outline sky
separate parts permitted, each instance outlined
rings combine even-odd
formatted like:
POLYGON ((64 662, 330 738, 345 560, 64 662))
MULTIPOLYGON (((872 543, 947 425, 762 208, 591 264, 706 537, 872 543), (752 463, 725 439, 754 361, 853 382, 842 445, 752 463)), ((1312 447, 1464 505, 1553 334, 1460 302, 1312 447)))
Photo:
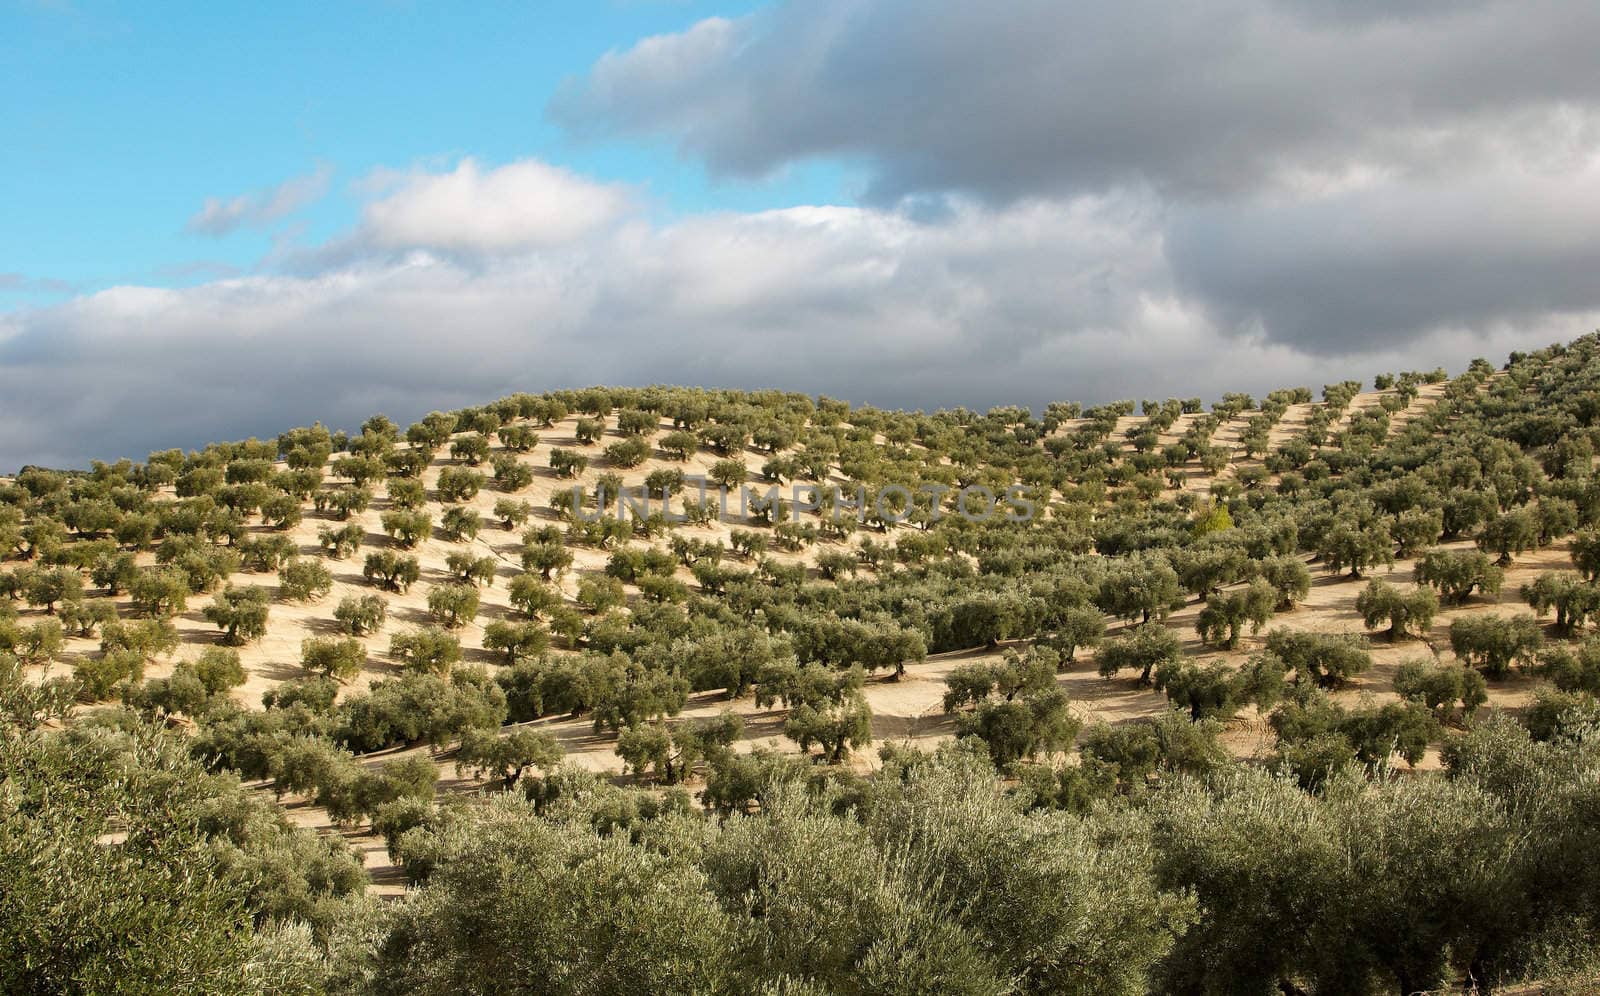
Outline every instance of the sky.
POLYGON ((0 472, 29 463, 68 467, 322 422, 347 429, 380 410, 398 421, 511 393, 606 383, 778 388, 914 409, 1256 392, 1465 362, 1581 336, 1600 321, 1600 74, 1592 70, 1600 7, 1554 0, 1227 0, 1112 3, 802 0, 742 4, 639 0, 540 3, 131 4, 0 0, 0 472))

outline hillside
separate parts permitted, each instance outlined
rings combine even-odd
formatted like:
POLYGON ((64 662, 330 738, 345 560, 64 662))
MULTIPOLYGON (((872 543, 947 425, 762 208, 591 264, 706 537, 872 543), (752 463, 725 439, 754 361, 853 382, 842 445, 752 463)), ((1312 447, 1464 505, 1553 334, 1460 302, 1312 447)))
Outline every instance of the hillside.
MULTIPOLYGON (((239 903, 257 932, 247 963, 344 991, 462 991, 525 972, 533 991, 1240 991, 1290 984, 1321 992, 1513 980, 1582 966, 1600 889, 1570 866, 1593 840, 1594 694, 1600 691, 1600 476, 1600 335, 1506 362, 1246 396, 924 415, 777 392, 605 387, 508 398, 400 427, 377 415, 351 435, 314 427, 75 472, 28 469, 0 485, 0 647, 14 674, 5 691, 12 782, 50 769, 50 751, 77 751, 86 812, 109 784, 136 802, 100 819, 119 847, 140 840, 142 781, 110 776, 107 757, 124 750, 249 816, 200 818, 196 848, 218 860, 217 880, 254 868, 239 903), (557 939, 518 954, 496 898, 557 939), (622 964, 604 954, 619 936, 660 956, 622 964), (700 480, 730 492, 725 513, 701 502, 700 480), (624 913, 655 889, 670 895, 658 914, 624 913), (388 940, 358 956, 354 921, 388 940), (1544 782, 1509 784, 1534 756, 1544 782), (1037 930, 1012 946, 1003 938, 1038 913, 1037 930), (1302 929, 1267 944, 1260 931, 1293 921, 1302 929), (812 493, 868 498, 842 510, 812 493), (805 920, 827 908, 841 933, 805 920), (1338 935, 1338 960, 1311 938, 1338 935), (873 939, 895 937, 898 965, 873 939)), ((42 819, 4 794, 8 821, 42 819)))

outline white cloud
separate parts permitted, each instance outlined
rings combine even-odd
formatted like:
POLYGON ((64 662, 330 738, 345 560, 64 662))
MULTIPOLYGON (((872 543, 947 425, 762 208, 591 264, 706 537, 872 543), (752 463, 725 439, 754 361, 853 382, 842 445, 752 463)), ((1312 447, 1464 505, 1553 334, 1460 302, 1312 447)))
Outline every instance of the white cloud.
POLYGON ((216 237, 229 234, 241 228, 264 227, 282 219, 325 196, 331 183, 333 168, 321 163, 312 173, 290 178, 275 186, 225 199, 213 197, 207 198, 202 207, 186 224, 186 231, 216 237))
POLYGON ((348 428, 378 410, 404 422, 436 408, 480 402, 509 392, 601 383, 677 383, 821 392, 887 406, 934 407, 1201 394, 1321 383, 1399 366, 1451 364, 1580 333, 1594 324, 1588 314, 1550 314, 1518 325, 1442 326, 1400 347, 1364 343, 1333 359, 1218 326, 1204 303, 1178 288, 1168 265, 1163 205, 1149 194, 1018 202, 1004 209, 956 199, 937 225, 871 207, 810 207, 748 214, 710 213, 660 227, 627 215, 555 247, 471 257, 425 250, 360 255, 304 274, 263 274, 178 289, 119 287, 49 307, 0 315, 0 393, 11 402, 0 430, 0 469, 28 462, 67 464, 277 431, 316 419, 348 428))
POLYGON ((483 171, 473 158, 464 158, 449 172, 381 176, 373 186, 392 189, 366 206, 359 239, 375 247, 393 249, 423 247, 458 252, 489 254, 557 246, 572 242, 617 219, 630 205, 626 188, 596 182, 535 160, 523 160, 483 171))

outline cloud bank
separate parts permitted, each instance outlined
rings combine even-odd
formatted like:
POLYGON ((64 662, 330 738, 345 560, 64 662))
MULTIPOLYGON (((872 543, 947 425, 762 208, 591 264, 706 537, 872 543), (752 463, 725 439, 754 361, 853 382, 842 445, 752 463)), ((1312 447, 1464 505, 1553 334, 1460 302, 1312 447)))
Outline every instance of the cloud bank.
POLYGON ((0 431, 0 466, 138 457, 152 448, 271 433, 315 419, 349 428, 377 410, 406 421, 434 408, 476 403, 513 391, 602 383, 778 387, 909 408, 1020 402, 1038 407, 1050 400, 1201 394, 1327 381, 1399 366, 1441 363, 1566 336, 1592 317, 1545 315, 1537 326, 1450 326, 1397 350, 1377 342, 1342 356, 1340 363, 1255 335, 1225 329, 1172 279, 1159 203, 1143 196, 1021 202, 1000 208, 960 200, 938 224, 873 207, 815 207, 747 214, 709 214, 659 226, 634 215, 536 251, 469 256, 414 247, 395 252, 377 236, 339 264, 317 272, 261 274, 176 290, 120 286, 49 308, 0 316, 0 392, 13 401, 0 431))

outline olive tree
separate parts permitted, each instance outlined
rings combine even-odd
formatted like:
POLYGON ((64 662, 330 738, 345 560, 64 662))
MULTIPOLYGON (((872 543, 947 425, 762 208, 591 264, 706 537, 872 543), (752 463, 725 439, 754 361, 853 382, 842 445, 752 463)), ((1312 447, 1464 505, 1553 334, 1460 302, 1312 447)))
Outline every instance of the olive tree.
POLYGON ((1571 541, 1570 558, 1586 581, 1593 582, 1600 579, 1600 528, 1587 528, 1577 532, 1571 541))
POLYGON ((1371 656, 1362 637, 1355 634, 1300 632, 1278 627, 1267 634, 1266 642, 1267 652, 1306 681, 1324 688, 1338 688, 1371 666, 1371 656))
POLYGON ((493 775, 508 787, 515 785, 530 768, 551 772, 564 756, 561 747, 550 734, 537 730, 518 729, 502 736, 495 731, 474 728, 463 733, 456 755, 457 765, 479 777, 493 775))
POLYGON ((1105 622, 1101 613, 1090 606, 1078 606, 1062 610, 1054 621, 1054 628, 1049 639, 1049 645, 1059 652, 1061 666, 1065 667, 1070 664, 1078 649, 1098 647, 1105 634, 1105 622))
POLYGON ((453 630, 474 620, 478 613, 480 601, 479 591, 474 584, 451 583, 438 586, 429 591, 427 599, 430 615, 441 624, 453 630))
POLYGON ((445 510, 440 522, 440 529, 445 538, 452 541, 470 541, 477 537, 482 527, 482 520, 478 511, 460 506, 455 506, 445 510))
POLYGON ((1131 622, 1151 623, 1152 619, 1164 621, 1176 603, 1181 605, 1182 595, 1178 576, 1165 557, 1157 555, 1134 558, 1116 562, 1101 579, 1094 603, 1104 612, 1131 622))
POLYGON ((1437 589, 1445 601, 1454 604, 1461 604, 1469 598, 1475 589, 1485 594, 1498 593, 1503 582, 1503 572, 1483 552, 1436 549, 1427 552, 1418 562, 1416 570, 1418 580, 1437 589))
POLYGON ((366 661, 366 651, 361 641, 353 638, 308 638, 302 641, 301 654, 301 664, 306 669, 340 681, 345 681, 359 674, 366 661))
POLYGON ((376 632, 384 623, 387 611, 386 604, 380 595, 365 595, 363 596, 346 596, 335 609, 334 616, 344 632, 351 635, 362 636, 376 632))
POLYGON ((1600 587, 1571 572, 1545 572, 1533 581, 1520 586, 1520 595, 1540 617, 1554 608, 1556 626, 1563 634, 1580 630, 1591 620, 1600 619, 1600 587))
POLYGON ((410 549, 429 536, 431 532, 433 521, 431 516, 425 512, 394 510, 382 514, 381 523, 384 530, 402 549, 410 549))
POLYGON ((1503 678, 1509 673, 1512 662, 1527 667, 1543 643, 1543 637, 1536 620, 1527 616, 1500 616, 1475 615, 1461 617, 1452 621, 1450 629, 1451 649, 1459 659, 1480 670, 1491 679, 1503 678))
POLYGON ((476 466, 488 457, 490 450, 489 440, 483 435, 478 433, 472 433, 453 440, 450 446, 451 454, 453 458, 470 466, 476 466))
POLYGON ((496 434, 503 446, 509 451, 521 453, 532 451, 539 443, 540 437, 531 426, 523 425, 505 425, 496 430, 496 434))
POLYGON ((446 559, 447 569, 461 583, 492 586, 498 565, 497 559, 492 556, 475 556, 469 551, 456 551, 449 554, 446 559))
POLYGON ((318 530, 318 544, 327 555, 338 561, 359 551, 365 539, 365 531, 359 524, 349 523, 337 529, 323 527, 318 530))
POLYGON ((443 674, 447 674, 452 666, 461 660, 462 650, 459 639, 451 633, 437 627, 428 627, 395 634, 391 638, 390 655, 408 669, 443 674))
POLYGON ((715 462, 709 470, 707 476, 709 480, 725 489, 733 489, 744 483, 748 476, 748 469, 744 462, 736 459, 723 459, 715 462))
POLYGON ((560 596, 542 577, 529 573, 523 573, 512 579, 509 586, 509 601, 511 605, 526 616, 535 617, 560 603, 560 596))
POLYGON ((550 452, 549 465, 559 478, 575 478, 584 472, 588 464, 588 457, 568 449, 556 448, 550 452))
POLYGON ((1481 550, 1498 554, 1498 564, 1502 566, 1510 564, 1514 554, 1519 554, 1538 545, 1539 530, 1537 520, 1530 512, 1521 509, 1504 513, 1486 522, 1480 530, 1476 542, 1481 550))
POLYGON ((526 501, 522 501, 505 498, 496 501, 493 510, 493 514, 501 523, 502 527, 508 531, 525 524, 533 514, 533 506, 526 501))
POLYGON ((1430 628, 1438 608, 1438 597, 1431 589, 1418 586, 1408 593, 1374 578, 1357 598, 1356 607, 1367 629, 1376 629, 1387 621, 1389 625, 1387 636, 1392 640, 1402 639, 1412 632, 1420 634, 1430 628))
POLYGON ((129 584, 128 588, 132 606, 137 613, 152 618, 169 618, 184 611, 190 591, 189 582, 180 571, 173 569, 146 569, 138 574, 129 584))
POLYGON ((501 454, 493 458, 493 478, 497 488, 503 492, 510 493, 519 492, 530 485, 534 477, 534 468, 509 454, 501 454))
POLYGON ((237 587, 230 584, 215 596, 213 603, 203 610, 204 617, 223 631, 225 644, 236 645, 259 639, 266 634, 270 598, 266 589, 258 586, 237 587))
POLYGON ((534 621, 515 622, 504 620, 493 620, 484 627, 483 648, 488 651, 504 654, 506 663, 514 667, 520 660, 537 657, 548 649, 550 635, 543 625, 534 621))
POLYGON ((670 460, 686 461, 698 450, 701 444, 699 438, 692 432, 678 430, 664 434, 657 443, 670 460))
POLYGON ((290 558, 279 570, 280 592, 284 598, 295 601, 315 601, 328 594, 332 590, 333 578, 327 567, 315 559, 290 558))
POLYGON ((606 447, 604 452, 607 459, 614 466, 625 468, 634 468, 645 462, 650 456, 651 448, 641 437, 631 436, 606 447))
POLYGON ((576 422, 574 433, 578 442, 584 445, 592 445, 603 436, 605 427, 603 420, 596 418, 581 418, 576 422))
POLYGON ((865 699, 858 694, 851 694, 840 703, 820 706, 805 703, 790 711, 783 728, 785 737, 795 741, 803 752, 809 752, 813 745, 820 747, 824 758, 833 765, 842 762, 849 752, 870 745, 872 741, 871 721, 872 713, 865 699))
POLYGON ((1413 660, 1400 663, 1394 681, 1396 691, 1405 699, 1424 703, 1441 723, 1449 721, 1453 716, 1456 702, 1460 702, 1463 717, 1470 719, 1487 700, 1487 691, 1483 675, 1474 668, 1434 664, 1430 662, 1413 660))
POLYGON ((1348 568, 1350 578, 1359 578, 1366 569, 1381 565, 1391 565, 1394 561, 1394 542, 1383 522, 1374 521, 1364 525, 1340 522, 1326 532, 1317 551, 1330 572, 1336 573, 1348 568))
POLYGON ((1272 586, 1277 596, 1273 611, 1282 612, 1292 610, 1297 603, 1304 601, 1309 594, 1311 579, 1309 568, 1297 555, 1281 555, 1263 559, 1257 563, 1258 576, 1272 586))
POLYGON ((547 581, 564 572, 570 567, 574 559, 572 551, 557 542, 533 542, 524 547, 521 557, 521 562, 525 571, 538 571, 541 577, 547 581))
POLYGON ((45 568, 41 567, 28 570, 22 580, 23 597, 29 605, 44 608, 47 614, 53 613, 56 603, 81 598, 83 591, 82 577, 77 570, 64 567, 45 568))
POLYGON ((392 551, 376 551, 367 555, 363 568, 363 575, 368 582, 386 589, 404 593, 420 579, 421 569, 416 557, 397 554, 392 551))
POLYGON ((1102 643, 1096 654, 1097 669, 1103 678, 1111 678, 1126 668, 1139 670, 1138 684, 1149 685, 1153 670, 1163 663, 1183 659, 1182 642, 1176 633, 1159 623, 1144 623, 1126 635, 1102 643))
POLYGON ((1197 618, 1196 629, 1203 640, 1229 649, 1236 647, 1244 626, 1249 623, 1253 632, 1258 632, 1272 616, 1273 608, 1278 601, 1278 593, 1270 583, 1258 577, 1244 588, 1225 593, 1210 594, 1197 618))
POLYGON ((441 500, 448 503, 457 503, 469 500, 477 495, 486 481, 482 473, 463 467, 446 467, 441 470, 436 485, 441 500))

